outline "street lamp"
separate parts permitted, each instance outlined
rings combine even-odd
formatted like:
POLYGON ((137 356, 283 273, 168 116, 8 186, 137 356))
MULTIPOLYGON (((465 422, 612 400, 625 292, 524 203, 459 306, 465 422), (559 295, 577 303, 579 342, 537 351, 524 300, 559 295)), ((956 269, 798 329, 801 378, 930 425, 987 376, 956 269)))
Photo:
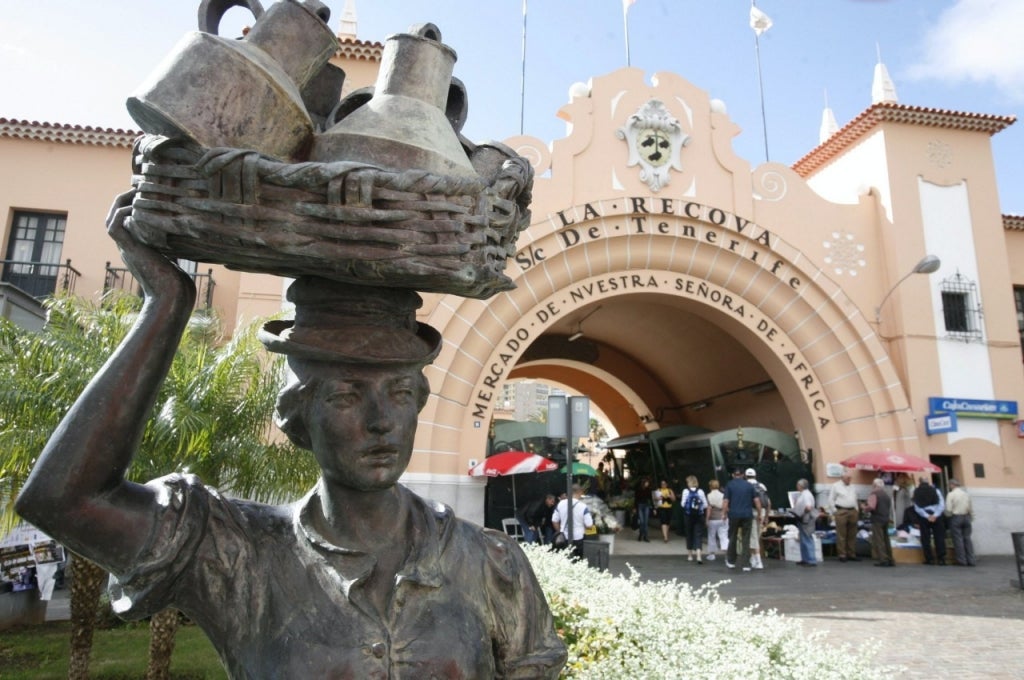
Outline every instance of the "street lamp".
POLYGON ((601 305, 598 306, 580 318, 577 324, 577 329, 568 338, 568 342, 573 342, 583 337, 584 333, 582 329, 582 322, 586 320, 600 309, 601 305))
POLYGON ((939 269, 941 265, 941 260, 937 256, 929 254, 920 260, 909 273, 905 275, 894 285, 889 290, 875 309, 876 325, 880 325, 880 314, 882 307, 889 297, 906 279, 915 274, 929 274, 933 273, 939 269))

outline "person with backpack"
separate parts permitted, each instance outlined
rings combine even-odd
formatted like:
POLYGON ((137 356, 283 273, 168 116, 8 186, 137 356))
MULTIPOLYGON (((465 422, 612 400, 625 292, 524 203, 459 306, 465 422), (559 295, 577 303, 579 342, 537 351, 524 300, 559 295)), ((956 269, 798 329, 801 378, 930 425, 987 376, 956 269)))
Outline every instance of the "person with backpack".
POLYGON ((688 561, 693 561, 695 556, 697 564, 702 564, 702 556, 701 552, 709 504, 703 490, 699 488, 697 476, 689 475, 686 479, 687 487, 684 492, 682 502, 684 526, 688 556, 688 561))
POLYGON ((723 505, 723 511, 728 519, 729 526, 728 537, 729 541, 725 563, 727 568, 734 569, 739 561, 744 572, 750 572, 750 556, 751 530, 755 514, 760 514, 761 502, 754 487, 745 480, 742 468, 734 468, 732 480, 725 486, 723 505))

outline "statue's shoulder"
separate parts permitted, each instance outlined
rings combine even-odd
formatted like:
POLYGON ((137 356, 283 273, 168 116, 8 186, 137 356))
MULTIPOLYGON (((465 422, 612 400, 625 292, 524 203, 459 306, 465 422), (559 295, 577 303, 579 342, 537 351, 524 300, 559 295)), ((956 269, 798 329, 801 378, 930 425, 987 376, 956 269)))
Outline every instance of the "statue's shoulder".
POLYGON ((214 487, 206 485, 197 475, 185 473, 174 473, 150 481, 146 485, 157 490, 157 497, 159 505, 182 514, 196 514, 205 517, 231 517, 233 522, 240 522, 251 527, 261 526, 266 528, 290 526, 293 520, 296 504, 282 505, 271 505, 254 501, 229 497, 214 487))
POLYGON ((483 527, 473 522, 457 517, 451 507, 443 503, 421 497, 406 488, 402 487, 405 493, 409 494, 414 504, 420 506, 421 511, 427 513, 436 524, 440 540, 450 549, 452 541, 456 543, 460 549, 475 549, 478 555, 484 553, 504 561, 511 552, 522 554, 515 540, 504 532, 483 527))
POLYGON ((511 583, 515 581, 519 572, 526 567, 527 559, 523 551, 515 539, 503 531, 487 528, 466 520, 453 517, 453 522, 458 526, 458 534, 462 540, 462 547, 468 550, 469 554, 478 555, 492 575, 499 580, 511 583))

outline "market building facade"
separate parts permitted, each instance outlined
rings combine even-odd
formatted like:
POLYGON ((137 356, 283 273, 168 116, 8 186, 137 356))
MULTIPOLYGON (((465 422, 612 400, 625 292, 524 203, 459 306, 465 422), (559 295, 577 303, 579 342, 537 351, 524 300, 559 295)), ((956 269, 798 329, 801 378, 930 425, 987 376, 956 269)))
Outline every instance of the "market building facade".
MULTIPOLYGON (((483 522, 484 484, 465 472, 487 452, 489 428, 505 382, 532 377, 590 397, 620 434, 686 423, 714 430, 746 426, 796 433, 809 455, 820 491, 838 475, 838 462, 866 450, 892 450, 928 458, 966 485, 975 501, 978 552, 1006 553, 1024 507, 1024 446, 1017 405, 1024 392, 1021 332, 1024 304, 1024 218, 1000 214, 990 137, 1015 121, 1009 117, 920 108, 882 97, 791 167, 773 163, 755 166, 734 154, 730 140, 741 132, 720 103, 678 75, 626 68, 576 87, 559 115, 570 123, 568 135, 551 143, 525 135, 504 141, 530 160, 536 172, 531 225, 522 233, 506 269, 517 287, 486 300, 427 294, 419 318, 442 332, 444 349, 426 372, 433 392, 421 416, 414 457, 404 481, 420 493, 450 504, 464 517, 483 522), (930 254, 942 264, 933 272, 907 276, 930 254)), ((99 294, 120 277, 116 249, 101 232, 111 197, 127 188, 133 132, 0 120, 0 203, 4 210, 4 315, 39 324, 38 304, 17 275, 52 276, 52 290, 70 285, 81 295, 99 294)), ((230 325, 280 310, 283 281, 196 263, 196 272, 217 283, 206 300, 230 325)), ((335 61, 349 72, 348 89, 370 83, 381 45, 347 38, 335 61)))

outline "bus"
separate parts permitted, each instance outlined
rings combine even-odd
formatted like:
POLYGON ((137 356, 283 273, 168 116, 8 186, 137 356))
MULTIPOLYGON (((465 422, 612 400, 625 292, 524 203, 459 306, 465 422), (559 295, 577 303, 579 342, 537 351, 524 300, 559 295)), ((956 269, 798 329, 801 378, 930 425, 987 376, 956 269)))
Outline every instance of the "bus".
POLYGON ((788 492, 794 490, 798 479, 805 478, 813 489, 812 452, 799 448, 799 440, 792 434, 767 428, 745 427, 719 431, 688 425, 677 425, 609 440, 607 447, 612 451, 616 466, 624 476, 636 480, 645 475, 650 477, 655 488, 664 479, 677 493, 684 487, 686 476, 695 475, 704 490, 713 477, 723 486, 730 480, 733 468, 754 468, 758 481, 765 485, 774 508, 789 507, 788 492))

